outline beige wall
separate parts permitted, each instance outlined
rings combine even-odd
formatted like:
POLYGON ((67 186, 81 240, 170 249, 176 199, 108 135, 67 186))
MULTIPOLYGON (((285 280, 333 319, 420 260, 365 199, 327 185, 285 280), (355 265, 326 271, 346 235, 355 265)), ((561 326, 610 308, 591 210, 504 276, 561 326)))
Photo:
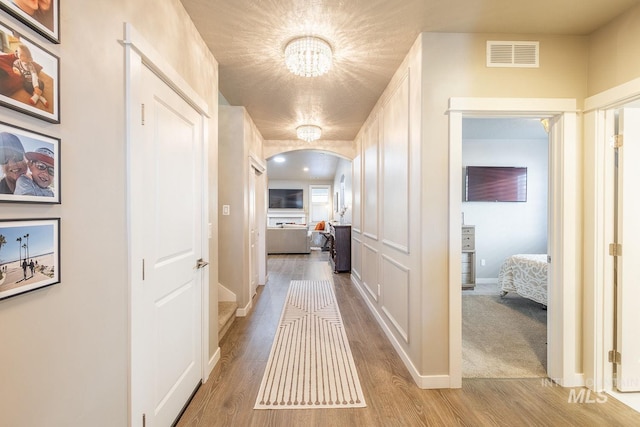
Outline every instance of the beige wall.
MULTIPOLYGON (((449 97, 557 98, 576 98, 580 106, 586 94, 587 78, 585 71, 587 62, 587 39, 583 37, 565 37, 555 36, 533 37, 529 35, 505 34, 460 34, 426 33, 423 40, 424 67, 423 80, 424 89, 422 170, 423 210, 422 216, 425 229, 431 231, 423 236, 423 265, 428 266, 424 272, 424 310, 431 313, 423 334, 425 356, 421 365, 425 372, 443 374, 448 373, 448 331, 439 325, 448 324, 448 218, 459 213, 448 211, 448 187, 440 184, 448 181, 448 118, 446 114, 449 97), (540 40, 540 69, 489 68, 485 66, 485 46, 487 40, 540 40)), ((581 153, 575 161, 580 163, 581 153)))
POLYGON ((638 40, 640 40, 640 4, 601 29, 593 33, 590 37, 588 72, 589 76, 588 89, 588 97, 634 79, 640 77, 640 53, 638 47, 638 40))
MULTIPOLYGON (((354 264, 360 268, 356 277, 372 307, 415 369, 414 375, 421 376, 424 386, 444 386, 449 370, 449 300, 448 264, 449 218, 460 213, 449 211, 449 188, 444 184, 449 180, 448 104, 450 97, 575 98, 580 106, 587 91, 588 38, 584 37, 537 36, 512 34, 477 34, 423 33, 401 67, 362 129, 356 142, 362 159, 362 169, 354 168, 362 180, 354 179, 354 184, 360 184, 361 203, 362 235, 356 229, 354 233, 354 264), (386 232, 384 210, 367 204, 367 187, 376 187, 368 181, 367 170, 372 167, 379 173, 374 157, 368 158, 367 151, 371 146, 368 127, 384 115, 385 105, 399 78, 408 70, 412 77, 415 71, 422 69, 417 81, 411 80, 410 109, 403 115, 395 117, 383 127, 402 127, 401 122, 409 122, 410 189, 419 193, 410 195, 407 221, 412 236, 419 236, 417 245, 410 241, 410 253, 403 255, 384 242, 385 236, 369 240, 366 235, 367 227, 386 232), (486 40, 540 40, 540 67, 535 69, 515 68, 486 68, 486 40), (381 297, 375 298, 376 284, 382 287, 381 297), (396 286, 404 281, 406 290, 396 286), (417 110, 419 115, 417 119, 410 118, 417 110), (376 221, 376 225, 367 224, 367 219, 376 221), (376 281, 373 286, 366 281, 376 281), (400 306, 400 298, 406 301, 400 306), (409 313, 403 318, 402 311, 409 313)), ((388 159, 383 147, 392 141, 382 130, 379 134, 380 164, 399 159, 388 159)), ((377 179, 381 205, 385 204, 384 181, 380 175, 377 179)), ((401 208, 391 220, 405 219, 401 208)))
POLYGON ((220 216, 219 255, 219 283, 235 294, 240 309, 249 309, 252 296, 249 293, 249 232, 249 174, 254 172, 249 165, 250 155, 262 162, 262 137, 244 107, 220 105, 219 110, 219 152, 220 160, 218 173, 220 185, 219 192, 219 214, 221 215, 222 205, 230 205, 230 215, 220 216))
MULTIPOLYGON (((61 283, 42 290, 0 301, 0 397, 0 424, 16 426, 127 426, 128 394, 128 281, 126 215, 126 165, 124 91, 124 49, 119 42, 123 37, 123 22, 129 22, 162 53, 165 58, 210 106, 209 132, 211 159, 215 162, 217 127, 217 64, 189 20, 179 1, 123 0, 65 0, 62 5, 60 28, 62 44, 58 45, 37 41, 60 57, 61 124, 50 124, 1 108, 0 120, 61 138, 61 205, 3 204, 0 218, 61 217, 61 283)), ((217 271, 214 265, 210 272, 212 281, 217 281, 217 271)), ((211 244, 211 256, 216 257, 217 245, 211 244)), ((211 178, 209 184, 215 188, 217 178, 211 178)), ((30 31, 24 30, 30 38, 37 39, 30 31)), ((13 27, 23 28, 12 20, 13 27)))

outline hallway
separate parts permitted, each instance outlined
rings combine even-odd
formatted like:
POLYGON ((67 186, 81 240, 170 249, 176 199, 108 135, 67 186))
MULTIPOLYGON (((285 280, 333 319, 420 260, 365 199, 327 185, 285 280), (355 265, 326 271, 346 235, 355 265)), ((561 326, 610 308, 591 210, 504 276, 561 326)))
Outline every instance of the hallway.
POLYGON ((548 426, 631 426, 640 423, 640 414, 605 395, 579 394, 582 390, 557 387, 540 379, 512 379, 506 380, 464 379, 462 389, 421 390, 416 385, 347 274, 333 274, 328 264, 328 252, 312 251, 310 255, 271 255, 268 260, 269 281, 266 286, 258 288, 253 311, 249 316, 237 319, 221 342, 221 358, 207 382, 198 391, 177 425, 181 427, 246 426, 415 426, 425 425, 442 426, 454 425, 485 426, 543 425, 548 426), (253 410, 253 408, 287 291, 291 279, 322 279, 333 280, 339 305, 367 403, 367 408, 347 409, 253 410))

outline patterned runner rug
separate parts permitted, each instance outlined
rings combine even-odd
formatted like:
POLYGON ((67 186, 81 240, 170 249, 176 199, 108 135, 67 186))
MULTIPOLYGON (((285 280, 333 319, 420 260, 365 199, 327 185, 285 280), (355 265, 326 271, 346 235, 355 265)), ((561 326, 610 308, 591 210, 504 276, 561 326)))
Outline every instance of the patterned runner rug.
POLYGON ((291 280, 291 283, 254 409, 303 409, 326 408, 353 408, 366 406, 358 376, 343 325, 332 284, 328 281, 291 280))

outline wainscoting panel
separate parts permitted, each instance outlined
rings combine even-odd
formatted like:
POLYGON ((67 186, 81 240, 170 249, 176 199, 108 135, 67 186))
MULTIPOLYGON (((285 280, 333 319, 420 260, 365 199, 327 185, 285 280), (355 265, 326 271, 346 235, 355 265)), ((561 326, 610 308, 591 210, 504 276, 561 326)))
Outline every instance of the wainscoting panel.
POLYGON ((382 239, 385 244, 408 254, 409 250, 409 133, 409 70, 408 70, 383 108, 382 115, 383 124, 382 128, 381 151, 383 189, 382 196, 383 203, 382 228, 382 239))
POLYGON ((363 234, 373 239, 378 239, 378 184, 379 180, 378 167, 378 160, 379 150, 378 146, 379 140, 379 120, 376 116, 364 134, 363 143, 363 174, 364 178, 362 199, 363 201, 363 234))
POLYGON ((379 281, 378 272, 379 268, 378 263, 378 251, 365 243, 362 244, 363 250, 362 281, 365 288, 373 300, 377 302, 379 297, 379 281))
POLYGON ((381 258, 381 284, 382 292, 381 299, 383 311, 405 342, 409 343, 409 325, 410 307, 409 300, 410 272, 408 268, 387 256, 383 254, 381 258))
POLYGON ((358 280, 362 281, 362 273, 361 275, 362 267, 362 241, 358 239, 359 233, 352 230, 352 256, 351 273, 356 276, 358 280))
POLYGON ((362 227, 361 220, 362 211, 361 198, 361 190, 362 180, 361 176, 362 170, 362 155, 357 155, 352 162, 352 232, 360 232, 362 227))

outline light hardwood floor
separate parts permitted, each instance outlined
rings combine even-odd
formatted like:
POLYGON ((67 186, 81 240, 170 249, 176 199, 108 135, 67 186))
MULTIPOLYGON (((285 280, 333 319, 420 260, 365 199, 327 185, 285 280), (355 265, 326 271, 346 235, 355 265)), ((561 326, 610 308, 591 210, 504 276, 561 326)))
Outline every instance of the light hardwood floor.
POLYGON ((177 425, 181 427, 211 426, 484 426, 640 426, 640 414, 605 395, 583 394, 583 403, 569 403, 570 396, 579 396, 580 388, 575 390, 552 386, 542 379, 464 379, 462 389, 422 390, 418 388, 351 282, 348 274, 332 274, 326 252, 312 251, 311 255, 275 255, 268 258, 269 281, 266 286, 260 287, 254 302, 254 310, 249 316, 237 319, 221 342, 221 358, 207 382, 198 391, 177 425), (329 279, 335 283, 336 295, 367 403, 367 408, 344 409, 253 410, 254 405, 290 280, 297 279, 329 279))

